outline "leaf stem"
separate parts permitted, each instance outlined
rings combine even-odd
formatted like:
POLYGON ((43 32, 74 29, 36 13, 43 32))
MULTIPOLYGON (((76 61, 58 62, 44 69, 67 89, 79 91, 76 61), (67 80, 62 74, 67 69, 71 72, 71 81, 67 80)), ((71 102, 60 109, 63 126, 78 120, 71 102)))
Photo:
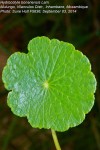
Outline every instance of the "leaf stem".
POLYGON ((51 128, 52 135, 56 149, 57 150, 61 150, 61 148, 57 137, 56 132, 52 129, 51 128))

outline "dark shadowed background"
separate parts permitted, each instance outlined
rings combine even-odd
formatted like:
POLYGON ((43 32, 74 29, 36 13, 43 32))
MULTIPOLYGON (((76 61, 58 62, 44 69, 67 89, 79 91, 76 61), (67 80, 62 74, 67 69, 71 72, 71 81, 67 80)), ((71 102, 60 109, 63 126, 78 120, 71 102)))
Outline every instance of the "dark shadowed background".
POLYGON ((46 36, 50 38, 56 38, 74 44, 76 48, 83 52, 89 59, 91 63, 92 67, 92 71, 93 71, 96 77, 98 83, 97 90, 95 96, 96 97, 94 106, 90 113, 87 115, 85 121, 80 125, 74 128, 72 128, 65 132, 57 133, 62 150, 100 150, 100 1, 98 0, 70 0, 70 4, 68 0, 51 0, 52 5, 59 4, 68 4, 77 5, 81 4, 90 6, 85 10, 81 10, 75 14, 76 13, 70 14, 27 14, 0 14, 0 150, 55 150, 55 147, 52 138, 50 130, 40 129, 42 130, 32 128, 28 123, 26 118, 20 118, 15 116, 7 105, 7 96, 8 92, 6 90, 3 85, 1 75, 2 77, 2 70, 6 63, 8 57, 13 53, 17 51, 27 52, 27 45, 29 41, 33 38, 37 36, 46 36))

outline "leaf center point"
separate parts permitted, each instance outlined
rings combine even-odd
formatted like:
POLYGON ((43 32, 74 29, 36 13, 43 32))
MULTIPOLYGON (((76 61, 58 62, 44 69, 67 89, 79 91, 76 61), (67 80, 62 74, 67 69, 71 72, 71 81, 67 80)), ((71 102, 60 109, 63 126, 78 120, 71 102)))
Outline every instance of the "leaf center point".
POLYGON ((47 80, 43 83, 44 88, 48 89, 49 88, 49 84, 47 80))

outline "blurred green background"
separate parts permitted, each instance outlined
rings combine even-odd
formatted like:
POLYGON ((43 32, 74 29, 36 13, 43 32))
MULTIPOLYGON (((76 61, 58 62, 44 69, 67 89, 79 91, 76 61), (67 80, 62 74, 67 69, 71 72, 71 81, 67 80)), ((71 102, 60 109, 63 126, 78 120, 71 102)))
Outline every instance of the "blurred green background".
POLYGON ((8 57, 13 53, 17 51, 27 52, 27 45, 29 40, 37 36, 46 36, 50 38, 56 38, 60 40, 66 41, 74 44, 76 48, 83 52, 89 59, 91 63, 92 67, 92 71, 93 71, 96 77, 98 83, 97 90, 95 96, 96 98, 94 107, 91 111, 86 117, 85 121, 80 125, 74 128, 72 128, 65 132, 57 133, 62 150, 100 150, 100 0, 80 0, 82 1, 76 0, 77 1, 72 0, 68 1, 69 0, 52 0, 49 2, 53 5, 60 4, 83 5, 87 5, 90 7, 86 10, 80 10, 76 13, 70 14, 0 14, 0 150, 55 150, 55 147, 52 138, 50 130, 41 129, 41 130, 32 128, 27 121, 26 118, 20 118, 15 116, 7 105, 7 96, 8 92, 4 88, 1 78, 2 74, 2 70, 6 63, 8 57))

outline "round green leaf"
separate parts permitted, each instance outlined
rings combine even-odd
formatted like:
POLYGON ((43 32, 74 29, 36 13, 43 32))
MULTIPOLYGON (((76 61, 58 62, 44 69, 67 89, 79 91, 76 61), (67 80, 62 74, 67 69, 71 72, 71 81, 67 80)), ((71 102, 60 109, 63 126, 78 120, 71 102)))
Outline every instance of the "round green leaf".
POLYGON ((72 44, 64 42, 54 39, 51 40, 46 37, 36 37, 29 42, 28 48, 29 52, 26 54, 18 52, 10 56, 4 69, 2 77, 5 85, 6 89, 10 90, 8 97, 8 102, 7 100, 9 106, 13 112, 15 114, 22 117, 26 116, 28 120, 32 127, 45 128, 49 129, 49 128, 53 129, 57 131, 64 131, 71 127, 73 127, 79 124, 84 120, 85 116, 91 109, 94 103, 94 93, 96 89, 96 80, 91 70, 91 66, 89 61, 86 56, 83 55, 80 51, 76 50, 72 44))

